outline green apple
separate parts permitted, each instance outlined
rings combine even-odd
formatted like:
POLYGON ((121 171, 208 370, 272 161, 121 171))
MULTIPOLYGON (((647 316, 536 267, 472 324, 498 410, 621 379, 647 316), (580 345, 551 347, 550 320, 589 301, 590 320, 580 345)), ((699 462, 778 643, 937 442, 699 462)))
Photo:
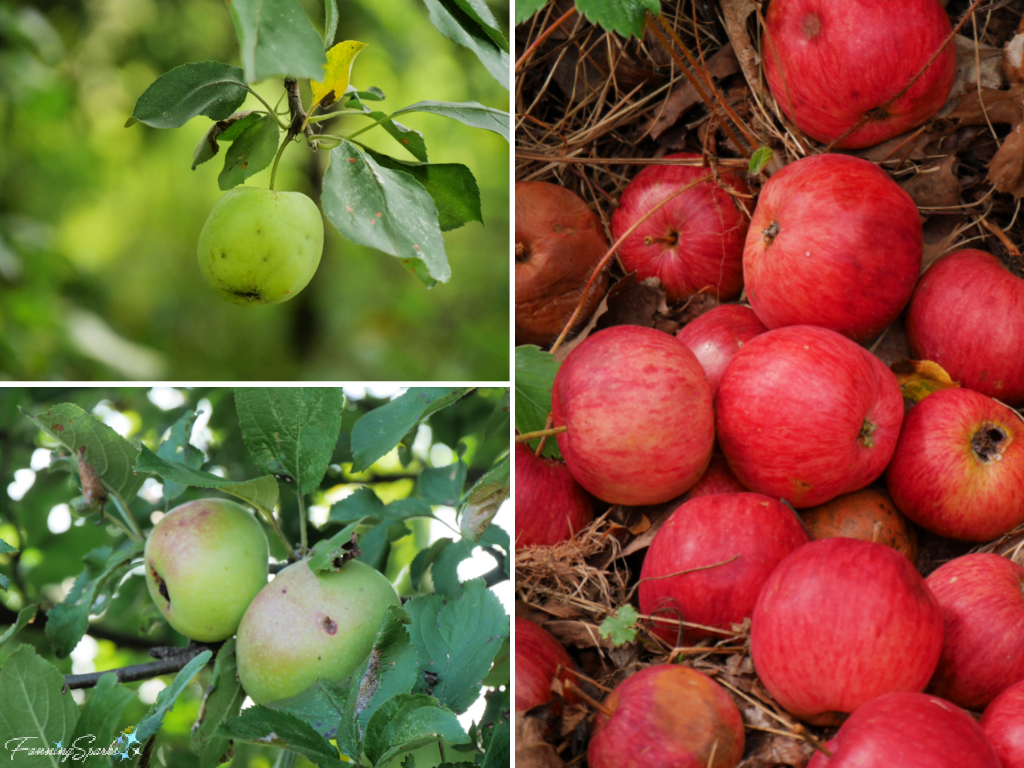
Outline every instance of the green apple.
POLYGON ((206 642, 223 640, 234 633, 251 601, 268 582, 268 543, 262 526, 244 507, 227 499, 205 499, 185 503, 171 510, 159 521, 147 540, 144 553, 147 587, 158 609, 173 628, 190 639, 206 642))
POLYGON ((319 264, 323 248, 323 225, 319 209, 308 196, 298 192, 280 192, 256 187, 238 186, 225 193, 213 208, 201 232, 198 243, 199 266, 204 277, 223 299, 238 304, 279 303, 294 297, 309 283, 319 264))
POLYGON ((344 564, 339 571, 312 572, 305 561, 299 561, 282 570, 253 600, 238 627, 236 649, 238 675, 244 689, 254 702, 262 704, 297 694, 321 678, 344 683, 369 655, 378 630, 388 606, 400 606, 400 601, 392 584, 375 569, 359 561, 353 560, 344 564))

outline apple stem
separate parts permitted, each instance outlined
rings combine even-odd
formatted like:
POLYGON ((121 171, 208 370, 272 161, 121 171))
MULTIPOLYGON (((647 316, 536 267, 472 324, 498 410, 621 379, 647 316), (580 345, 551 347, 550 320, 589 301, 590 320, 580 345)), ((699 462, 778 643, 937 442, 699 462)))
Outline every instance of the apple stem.
POLYGON ((678 233, 673 232, 672 234, 664 237, 646 236, 644 239, 644 246, 650 246, 656 243, 661 243, 671 247, 678 244, 678 233))
POLYGON ((307 550, 307 529, 306 518, 307 518, 303 494, 297 483, 295 488, 297 497, 300 523, 300 545, 303 550, 307 550))
POLYGON ((129 537, 135 541, 141 541, 145 538, 131 514, 128 506, 120 495, 114 491, 110 491, 110 497, 114 502, 115 506, 120 514, 128 525, 128 527, 112 515, 106 518, 122 529, 129 537))
POLYGON ((520 434, 515 436, 515 442, 518 443, 526 442, 533 439, 545 437, 560 434, 567 432, 567 427, 563 425, 558 427, 520 434))
POLYGON ((593 708, 601 712, 607 717, 613 717, 614 711, 610 710, 601 703, 594 699, 585 692, 576 684, 571 680, 565 680, 563 684, 566 689, 572 692, 593 708))

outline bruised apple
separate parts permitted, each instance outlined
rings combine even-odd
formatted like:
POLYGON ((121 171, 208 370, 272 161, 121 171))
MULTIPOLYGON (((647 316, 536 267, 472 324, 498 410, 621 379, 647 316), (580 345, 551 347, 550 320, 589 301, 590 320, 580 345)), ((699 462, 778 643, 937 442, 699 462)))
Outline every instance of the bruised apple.
POLYGON ((839 536, 872 541, 886 545, 905 555, 912 564, 916 562, 918 547, 915 529, 893 504, 886 492, 872 488, 868 488, 842 495, 824 504, 801 511, 800 516, 814 538, 821 539, 839 536))

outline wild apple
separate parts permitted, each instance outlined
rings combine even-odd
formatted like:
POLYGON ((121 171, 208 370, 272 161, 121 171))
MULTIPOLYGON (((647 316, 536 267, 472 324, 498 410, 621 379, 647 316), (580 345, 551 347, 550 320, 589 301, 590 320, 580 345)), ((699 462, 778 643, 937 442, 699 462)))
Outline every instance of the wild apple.
POLYGON ((940 259, 924 273, 915 291, 907 312, 907 333, 912 353, 918 358, 936 362, 965 387, 1013 405, 1024 404, 1024 307, 1024 279, 1014 275, 996 257, 978 250, 960 250, 940 259))
POLYGON ((1024 768, 1024 680, 1011 686, 996 697, 986 708, 980 720, 981 727, 988 738, 1001 763, 1002 768, 1024 768))
POLYGON ((914 201, 879 167, 865 160, 836 153, 807 157, 790 164, 772 176, 761 191, 747 237, 743 259, 744 279, 750 304, 759 319, 770 329, 801 324, 823 326, 861 343, 873 339, 897 317, 909 301, 921 268, 923 237, 920 217, 914 201))
POLYGON ((236 653, 239 679, 246 693, 259 705, 297 694, 321 678, 345 683, 368 656, 388 606, 401 606, 394 588, 379 571, 357 560, 345 562, 339 571, 325 571, 314 574, 304 559, 284 568, 253 600, 238 627, 236 653))
POLYGON ((694 352, 707 374, 709 383, 715 392, 728 364, 739 350, 754 337, 768 331, 750 308, 743 305, 726 304, 714 308, 684 326, 677 333, 675 337, 694 352))
POLYGON ((639 597, 641 613, 652 616, 685 621, 702 627, 682 627, 676 624, 654 622, 654 630, 665 642, 676 643, 681 628, 685 642, 722 635, 709 628, 728 630, 751 615, 761 589, 776 565, 798 547, 809 542, 810 538, 790 509, 776 500, 755 493, 732 493, 703 496, 689 500, 679 507, 659 529, 644 559, 640 576, 639 597))
POLYGON ((172 509, 159 521, 147 539, 144 553, 146 582, 150 594, 159 611, 173 628, 190 639, 205 642, 224 640, 234 634, 249 604, 267 583, 269 566, 268 543, 262 527, 253 515, 240 505, 230 500, 211 498, 188 502, 172 509))
POLYGON ((686 495, 687 500, 702 496, 725 493, 747 493, 746 487, 742 485, 730 468, 723 454, 719 453, 713 453, 708 467, 697 483, 686 495))
POLYGON ((775 101, 802 132, 825 144, 845 137, 836 145, 845 149, 872 146, 917 127, 928 120, 944 105, 954 82, 957 55, 950 39, 951 25, 947 13, 937 0, 906 0, 900 3, 898 20, 893 15, 893 6, 885 0, 773 0, 766 13, 766 28, 761 50, 766 79, 775 101))
MULTIPOLYGON (((579 303, 595 267, 609 249, 600 219, 581 198, 569 190, 554 184, 539 182, 517 182, 515 186, 516 230, 515 235, 515 299, 516 305, 515 334, 516 344, 548 345, 559 335, 579 303)), ((604 272, 594 282, 579 318, 581 324, 586 322, 607 291, 608 277, 604 272)))
POLYGON ((655 504, 671 500, 693 487, 709 463, 714 439, 714 419, 711 390, 699 361, 689 349, 666 333, 636 326, 614 326, 590 336, 568 354, 555 378, 552 400, 553 426, 565 426, 567 431, 558 435, 558 446, 572 475, 588 492, 609 503, 630 505, 655 504))
POLYGON ((922 691, 933 674, 942 649, 943 621, 940 606, 920 575, 904 556, 881 544, 842 537, 814 541, 792 552, 770 575, 758 599, 752 618, 751 657, 759 678, 777 702, 796 717, 812 724, 837 724, 841 713, 851 713, 872 699, 887 693, 922 691))
POLYGON ((828 757, 822 752, 816 752, 806 768, 880 768, 892 766, 902 768, 1000 768, 999 762, 980 726, 963 710, 937 697, 921 693, 893 693, 878 697, 858 708, 842 726, 836 737, 825 744, 832 756, 828 757))
POLYGON ((596 716, 586 759, 590 768, 734 768, 740 761, 744 747, 744 725, 736 704, 718 684, 696 670, 680 665, 669 664, 648 667, 628 677, 604 700, 601 710, 596 716))
MULTIPOLYGON (((741 263, 749 216, 724 189, 723 185, 743 194, 749 192, 745 183, 737 173, 727 172, 719 175, 720 182, 715 180, 705 181, 680 194, 655 212, 624 240, 618 251, 619 259, 627 272, 636 272, 638 281, 655 276, 661 281, 669 301, 678 301, 702 290, 725 301, 740 295, 743 280, 741 263)), ((676 165, 650 165, 641 170, 625 188, 611 220, 612 237, 617 241, 639 219, 677 190, 711 173, 707 167, 676 165)), ((668 154, 664 159, 700 159, 701 155, 693 153, 668 154)))
MULTIPOLYGON (((526 711, 546 703, 552 699, 552 684, 555 679, 577 681, 571 659, 566 651, 551 634, 536 624, 524 618, 515 617, 515 711, 526 711)), ((566 691, 565 699, 571 703, 576 699, 570 691, 566 691)))
POLYGON ((1024 521, 1024 424, 1012 411, 988 397, 968 389, 955 388, 934 392, 908 411, 887 475, 888 490, 895 504, 908 518, 930 531, 946 537, 971 541, 988 541, 1009 531, 1024 521))
POLYGON ((928 690, 966 709, 980 711, 1005 689, 1024 678, 1024 568, 1010 560, 991 553, 974 553, 955 558, 931 573, 926 581, 942 608, 945 626, 945 637, 941 656, 928 690))
POLYGON ((815 540, 840 536, 872 541, 886 545, 905 555, 912 564, 916 562, 918 547, 915 529, 893 504, 886 491, 867 488, 839 496, 824 504, 801 511, 800 516, 815 540))
POLYGON ((526 444, 520 443, 515 446, 516 483, 515 496, 515 547, 517 551, 529 546, 549 546, 569 539, 593 521, 593 509, 591 499, 575 480, 563 462, 536 456, 526 444))
POLYGON ((835 332, 819 327, 793 326, 765 333, 749 341, 726 368, 716 396, 717 432, 720 447, 735 474, 747 489, 775 498, 784 498, 797 508, 811 507, 868 485, 883 472, 893 452, 903 416, 902 396, 894 375, 878 358, 835 332))

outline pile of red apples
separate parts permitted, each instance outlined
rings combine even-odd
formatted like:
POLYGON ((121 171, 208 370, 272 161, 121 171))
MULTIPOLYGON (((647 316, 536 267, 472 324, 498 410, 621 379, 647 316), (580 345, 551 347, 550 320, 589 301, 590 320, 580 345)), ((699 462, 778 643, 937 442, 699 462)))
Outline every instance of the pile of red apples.
MULTIPOLYGON (((793 720, 834 729, 809 763, 810 768, 1024 768, 1024 567, 1001 555, 974 552, 949 560, 925 577, 916 569, 917 529, 960 542, 991 543, 1024 525, 1024 418, 1015 410, 1024 407, 1024 282, 993 254, 961 249, 940 257, 922 273, 922 221, 915 203, 878 165, 822 148, 775 171, 753 199, 742 175, 694 165, 649 165, 625 188, 608 226, 623 269, 659 280, 670 302, 704 291, 724 302, 672 334, 637 326, 615 326, 589 334, 562 361, 551 392, 551 422, 563 462, 538 456, 535 441, 516 444, 516 548, 549 547, 574 538, 608 507, 677 504, 645 552, 634 597, 641 631, 665 650, 734 636, 734 627, 750 619, 750 656, 760 684, 793 720), (913 360, 935 362, 955 382, 921 398, 905 398, 896 375, 868 348, 902 316, 913 360)), ((777 104, 802 133, 834 149, 870 146, 926 122, 947 100, 955 66, 948 16, 936 0, 905 0, 894 22, 888 1, 773 0, 767 6, 764 70, 777 104), (838 31, 851 25, 859 31, 852 45, 878 55, 848 79, 833 67, 854 66, 856 52, 842 49, 838 31), (933 64, 896 101, 891 100, 930 59, 933 64)), ((734 768, 744 755, 744 723, 733 697, 713 679, 682 664, 656 664, 629 675, 609 693, 587 701, 592 713, 587 765, 734 768)), ((517 190, 517 343, 551 344, 580 304, 576 325, 594 312, 608 281, 593 268, 610 248, 598 216, 570 192, 530 181, 517 190), (555 257, 542 235, 572 256, 555 257)), ((568 701, 581 686, 572 656, 539 625, 516 619, 516 711, 568 701)))

